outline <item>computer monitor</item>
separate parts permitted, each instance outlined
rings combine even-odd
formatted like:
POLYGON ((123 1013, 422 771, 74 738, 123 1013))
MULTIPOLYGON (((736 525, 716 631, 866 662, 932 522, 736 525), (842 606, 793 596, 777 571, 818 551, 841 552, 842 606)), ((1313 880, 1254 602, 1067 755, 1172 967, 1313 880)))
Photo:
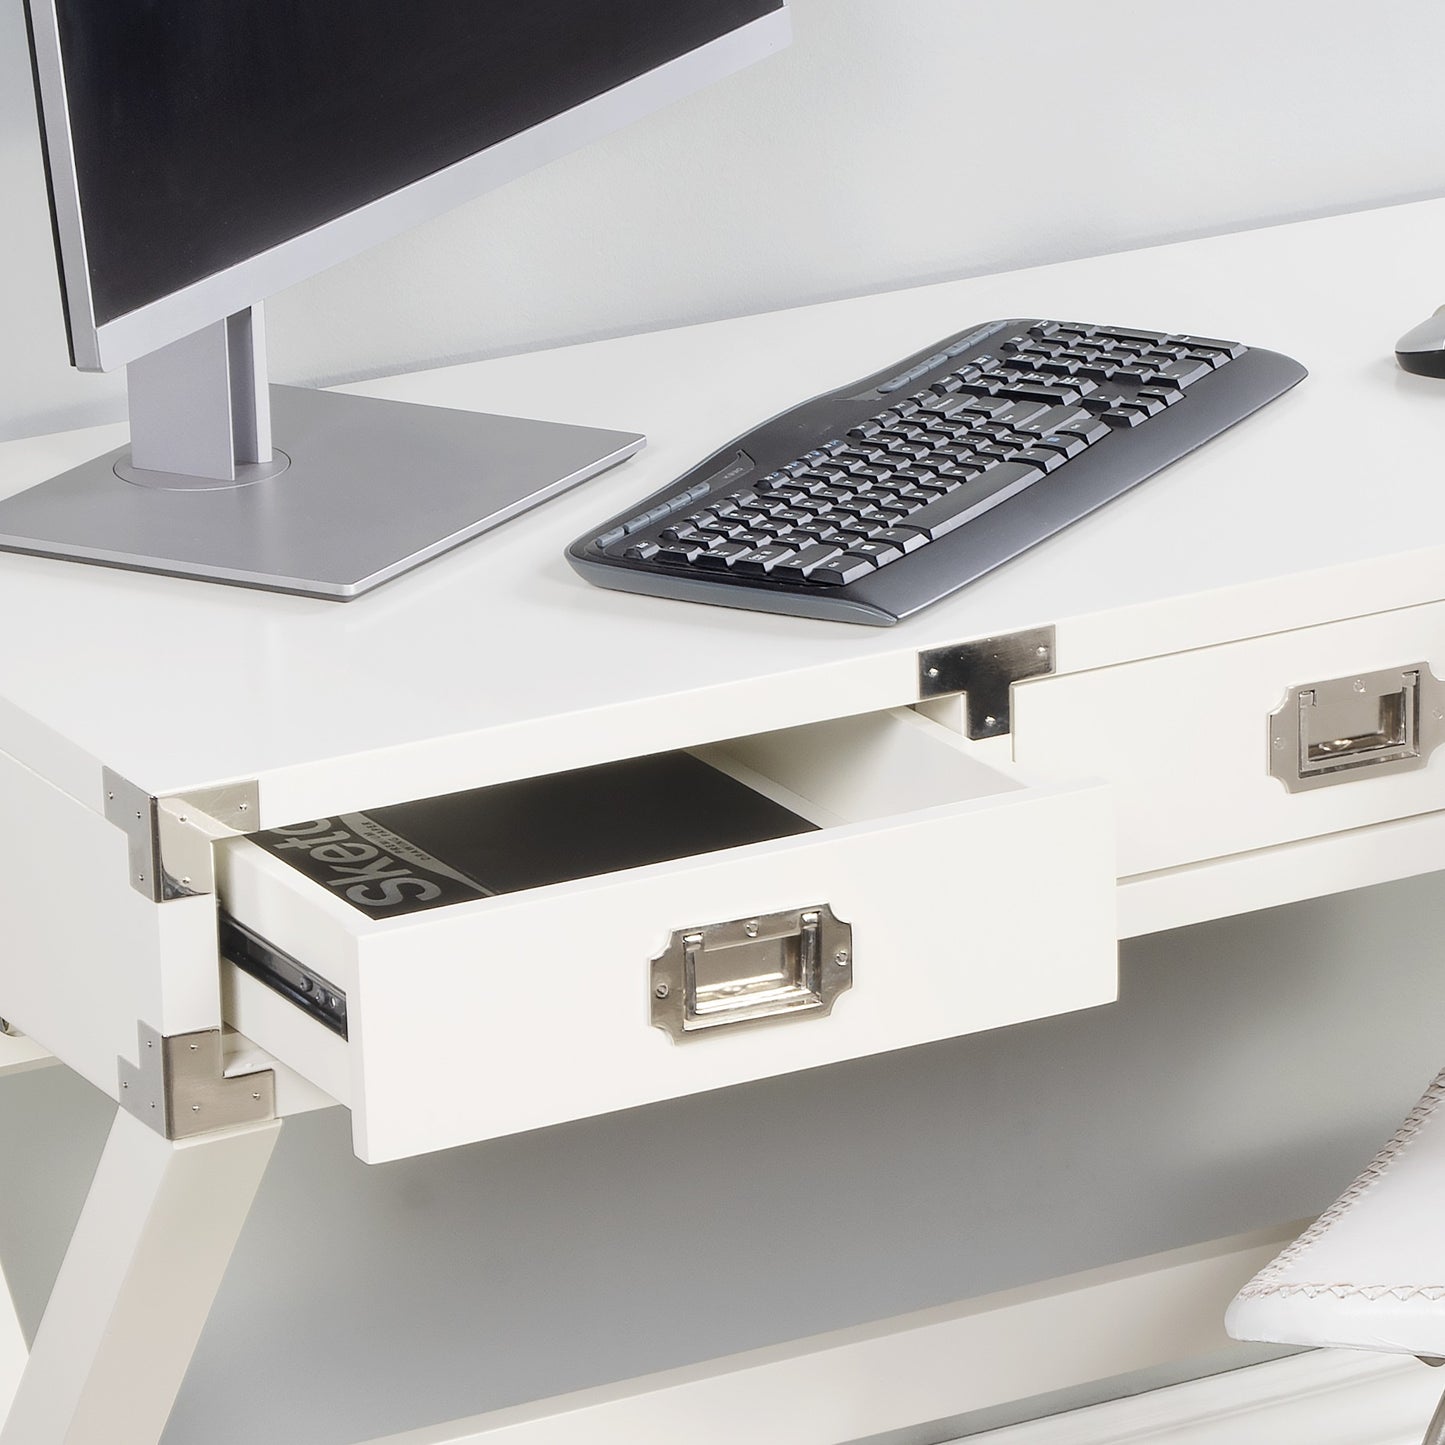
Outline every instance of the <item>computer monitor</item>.
POLYGON ((266 385, 262 298, 610 131, 784 46, 790 33, 787 0, 263 0, 203 5, 190 0, 28 0, 26 5, 71 359, 83 371, 127 365, 131 445, 0 502, 0 548, 340 599, 353 597, 625 458, 643 444, 642 436, 266 385))

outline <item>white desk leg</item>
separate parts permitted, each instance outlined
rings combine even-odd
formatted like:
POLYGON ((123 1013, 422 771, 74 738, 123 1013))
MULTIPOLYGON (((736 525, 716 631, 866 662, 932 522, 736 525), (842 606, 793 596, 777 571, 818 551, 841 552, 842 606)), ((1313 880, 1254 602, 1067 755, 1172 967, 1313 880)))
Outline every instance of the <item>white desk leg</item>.
POLYGON ((238 1236, 263 1175, 280 1128, 280 1120, 224 1131, 179 1143, 168 1142, 122 1110, 118 1112, 0 1437, 0 1445, 150 1445, 157 1445, 238 1236))
POLYGON ((0 1419, 15 1395, 27 1358, 27 1349, 14 1302, 0 1262, 0 1419))
MULTIPOLYGON (((0 1421, 14 1396, 26 1361, 27 1352, 23 1334, 5 1274, 3 1260, 0 1260, 0 1421)), ((43 1049, 25 1036, 7 1032, 0 1022, 0 1076, 15 1074, 54 1064, 55 1060, 43 1049)))

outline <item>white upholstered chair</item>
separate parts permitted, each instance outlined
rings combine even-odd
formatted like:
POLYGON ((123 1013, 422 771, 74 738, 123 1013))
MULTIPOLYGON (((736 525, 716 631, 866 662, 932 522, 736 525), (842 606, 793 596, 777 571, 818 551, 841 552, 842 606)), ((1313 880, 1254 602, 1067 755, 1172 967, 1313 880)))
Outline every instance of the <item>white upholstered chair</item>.
MULTIPOLYGON (((1234 1338, 1311 1346, 1344 1347, 1413 1355, 1435 1364, 1445 1357, 1445 1074, 1441 1073, 1376 1157, 1322 1217, 1247 1284, 1228 1308, 1225 1327, 1234 1338)), ((1445 1445, 1445 1402, 1443 1398, 1427 1429, 1422 1445, 1445 1445)))

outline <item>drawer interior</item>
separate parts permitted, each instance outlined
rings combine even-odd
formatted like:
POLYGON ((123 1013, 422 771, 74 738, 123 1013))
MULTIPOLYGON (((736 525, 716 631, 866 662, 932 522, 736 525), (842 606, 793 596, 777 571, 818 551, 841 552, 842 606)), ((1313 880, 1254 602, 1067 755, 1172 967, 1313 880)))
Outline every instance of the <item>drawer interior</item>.
POLYGON ((832 721, 732 740, 697 750, 698 757, 744 781, 759 792, 801 812, 827 827, 915 812, 937 806, 990 798, 1023 788, 1021 783, 972 757, 949 733, 909 710, 832 721))
MULTIPOLYGON (((287 825, 223 845, 228 855, 260 850, 315 887, 316 908, 348 903, 362 921, 377 922, 591 879, 995 796, 1020 789, 1021 784, 969 756, 948 733, 907 710, 838 720, 480 788, 433 798, 287 825)), ((222 868, 222 906, 237 875, 222 868)), ((238 946, 233 961, 247 966, 238 946)))

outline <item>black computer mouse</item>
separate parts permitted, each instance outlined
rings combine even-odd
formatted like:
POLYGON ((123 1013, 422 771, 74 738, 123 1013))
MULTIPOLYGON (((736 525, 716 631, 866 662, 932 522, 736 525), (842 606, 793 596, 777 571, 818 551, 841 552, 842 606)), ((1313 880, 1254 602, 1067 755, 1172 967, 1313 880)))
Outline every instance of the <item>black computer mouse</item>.
POLYGON ((1428 319, 1405 333, 1396 343, 1395 354, 1398 363, 1406 372, 1445 379, 1445 306, 1442 306, 1428 319))

